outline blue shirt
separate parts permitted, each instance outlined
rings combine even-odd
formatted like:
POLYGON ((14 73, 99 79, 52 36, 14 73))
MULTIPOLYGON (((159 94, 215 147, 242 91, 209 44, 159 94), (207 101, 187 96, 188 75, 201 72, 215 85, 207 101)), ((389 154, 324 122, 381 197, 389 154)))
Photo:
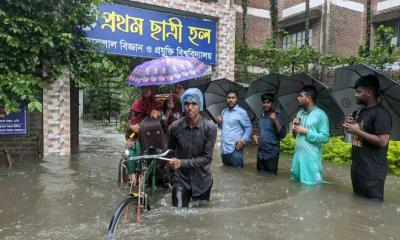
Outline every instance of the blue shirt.
POLYGON ((259 119, 258 123, 259 131, 258 129, 259 137, 259 146, 258 153, 259 157, 263 159, 267 159, 278 155, 280 150, 280 140, 284 138, 286 134, 285 123, 284 119, 280 113, 276 113, 277 119, 281 125, 281 129, 278 133, 274 121, 270 119, 267 115, 263 114, 259 119))
POLYGON ((247 112, 242 108, 237 105, 233 109, 229 110, 229 108, 225 108, 222 113, 223 120, 222 124, 221 141, 221 154, 227 154, 232 153, 235 149, 235 143, 241 139, 247 142, 251 142, 252 129, 252 125, 248 116, 247 112))

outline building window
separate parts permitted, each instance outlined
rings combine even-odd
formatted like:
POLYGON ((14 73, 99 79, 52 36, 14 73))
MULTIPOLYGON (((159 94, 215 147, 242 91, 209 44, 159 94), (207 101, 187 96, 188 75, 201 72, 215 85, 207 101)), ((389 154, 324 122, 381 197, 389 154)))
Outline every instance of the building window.
MULTIPOLYGON (((292 32, 287 35, 283 37, 282 47, 283 49, 287 49, 293 46, 299 47, 305 44, 305 31, 303 30, 304 31, 292 32)), ((312 46, 312 29, 309 29, 309 45, 312 46)))

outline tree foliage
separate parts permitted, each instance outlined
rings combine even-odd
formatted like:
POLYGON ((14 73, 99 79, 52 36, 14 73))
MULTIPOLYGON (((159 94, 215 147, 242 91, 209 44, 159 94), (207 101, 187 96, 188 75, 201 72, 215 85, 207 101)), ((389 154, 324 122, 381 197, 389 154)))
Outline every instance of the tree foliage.
POLYGON ((275 44, 275 42, 273 38, 267 40, 263 48, 259 49, 249 47, 243 44, 237 43, 236 48, 236 65, 241 81, 246 82, 251 81, 250 76, 244 76, 242 71, 244 66, 255 65, 269 69, 272 72, 289 75, 293 75, 300 72, 307 72, 313 74, 318 74, 323 67, 326 69, 332 68, 337 65, 342 64, 343 60, 339 57, 331 54, 323 54, 310 46, 302 46, 300 47, 292 46, 287 49, 283 49, 275 44))
MULTIPOLYGON (((287 49, 283 49, 277 45, 273 37, 267 40, 262 48, 253 48, 241 43, 236 43, 236 56, 235 60, 237 73, 239 81, 246 82, 253 80, 245 68, 254 65, 266 68, 272 72, 289 75, 293 75, 300 72, 307 72, 322 79, 323 70, 328 71, 344 65, 361 64, 361 63, 370 65, 384 73, 389 75, 398 80, 398 76, 391 73, 389 66, 393 64, 400 55, 390 43, 393 36, 393 29, 389 27, 379 26, 376 32, 375 46, 367 53, 364 46, 360 46, 360 51, 358 55, 346 58, 331 54, 324 54, 310 46, 304 45, 300 47, 293 45, 287 49)), ((278 30, 281 34, 285 35, 285 31, 278 30)))
POLYGON ((4 105, 6 112, 13 112, 17 110, 21 101, 27 101, 29 110, 41 110, 42 106, 40 102, 43 87, 55 80, 62 71, 66 69, 72 73, 77 82, 94 80, 100 75, 109 74, 118 69, 118 63, 113 62, 113 59, 103 54, 90 50, 97 48, 84 40, 82 28, 88 26, 96 21, 98 0, 37 0, 33 1, 27 0, 2 0, 0 6, 0 104, 4 105))
POLYGON ((390 27, 385 27, 384 25, 380 25, 376 31, 375 43, 374 48, 370 49, 365 45, 360 46, 359 54, 355 60, 355 62, 368 64, 383 72, 391 70, 387 68, 394 63, 399 56, 399 52, 396 52, 395 47, 391 45, 391 41, 394 35, 394 30, 390 27))

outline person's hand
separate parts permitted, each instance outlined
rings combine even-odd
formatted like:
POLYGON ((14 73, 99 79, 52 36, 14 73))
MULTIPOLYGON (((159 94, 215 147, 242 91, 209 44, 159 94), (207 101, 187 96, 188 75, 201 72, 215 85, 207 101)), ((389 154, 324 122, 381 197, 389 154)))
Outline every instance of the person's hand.
POLYGON ((259 142, 259 138, 255 133, 253 136, 253 140, 258 146, 259 142))
POLYGON ((235 143, 235 146, 236 150, 241 150, 245 145, 245 144, 244 140, 241 139, 239 140, 235 143))
POLYGON ((175 170, 180 168, 182 165, 180 164, 182 164, 181 160, 180 160, 176 158, 172 158, 170 162, 169 161, 169 166, 173 169, 175 170))
POLYGON ((346 118, 346 122, 344 123, 354 123, 354 118, 351 116, 347 116, 346 118))
POLYGON ((360 128, 359 124, 355 123, 344 123, 343 126, 346 132, 350 133, 351 134, 355 134, 359 133, 360 129, 360 128))
POLYGON ((216 120, 218 124, 221 124, 223 121, 223 117, 220 115, 219 115, 216 120))
POLYGON ((293 131, 297 134, 301 134, 306 135, 308 133, 308 129, 305 128, 300 126, 301 125, 294 125, 294 127, 293 131))
POLYGON ((269 116, 270 119, 274 121, 277 119, 276 113, 274 112, 272 112, 269 116))
POLYGON ((134 124, 136 125, 130 125, 131 130, 136 133, 138 133, 140 128, 140 125, 138 124, 134 124))
POLYGON ((300 125, 300 119, 297 117, 296 116, 293 120, 293 124, 296 125, 300 125))
POLYGON ((160 111, 153 109, 150 113, 150 118, 154 119, 158 119, 160 116, 160 111))

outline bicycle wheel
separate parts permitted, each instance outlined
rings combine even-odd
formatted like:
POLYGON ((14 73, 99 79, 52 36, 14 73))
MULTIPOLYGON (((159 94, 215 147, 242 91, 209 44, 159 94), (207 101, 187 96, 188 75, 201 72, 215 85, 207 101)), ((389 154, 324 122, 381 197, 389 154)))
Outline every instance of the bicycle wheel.
POLYGON ((136 197, 132 196, 130 196, 122 202, 121 203, 117 208, 114 213, 111 219, 107 232, 107 240, 119 239, 118 238, 118 236, 120 236, 124 230, 128 229, 128 225, 131 224, 137 223, 138 219, 138 201, 136 197))

